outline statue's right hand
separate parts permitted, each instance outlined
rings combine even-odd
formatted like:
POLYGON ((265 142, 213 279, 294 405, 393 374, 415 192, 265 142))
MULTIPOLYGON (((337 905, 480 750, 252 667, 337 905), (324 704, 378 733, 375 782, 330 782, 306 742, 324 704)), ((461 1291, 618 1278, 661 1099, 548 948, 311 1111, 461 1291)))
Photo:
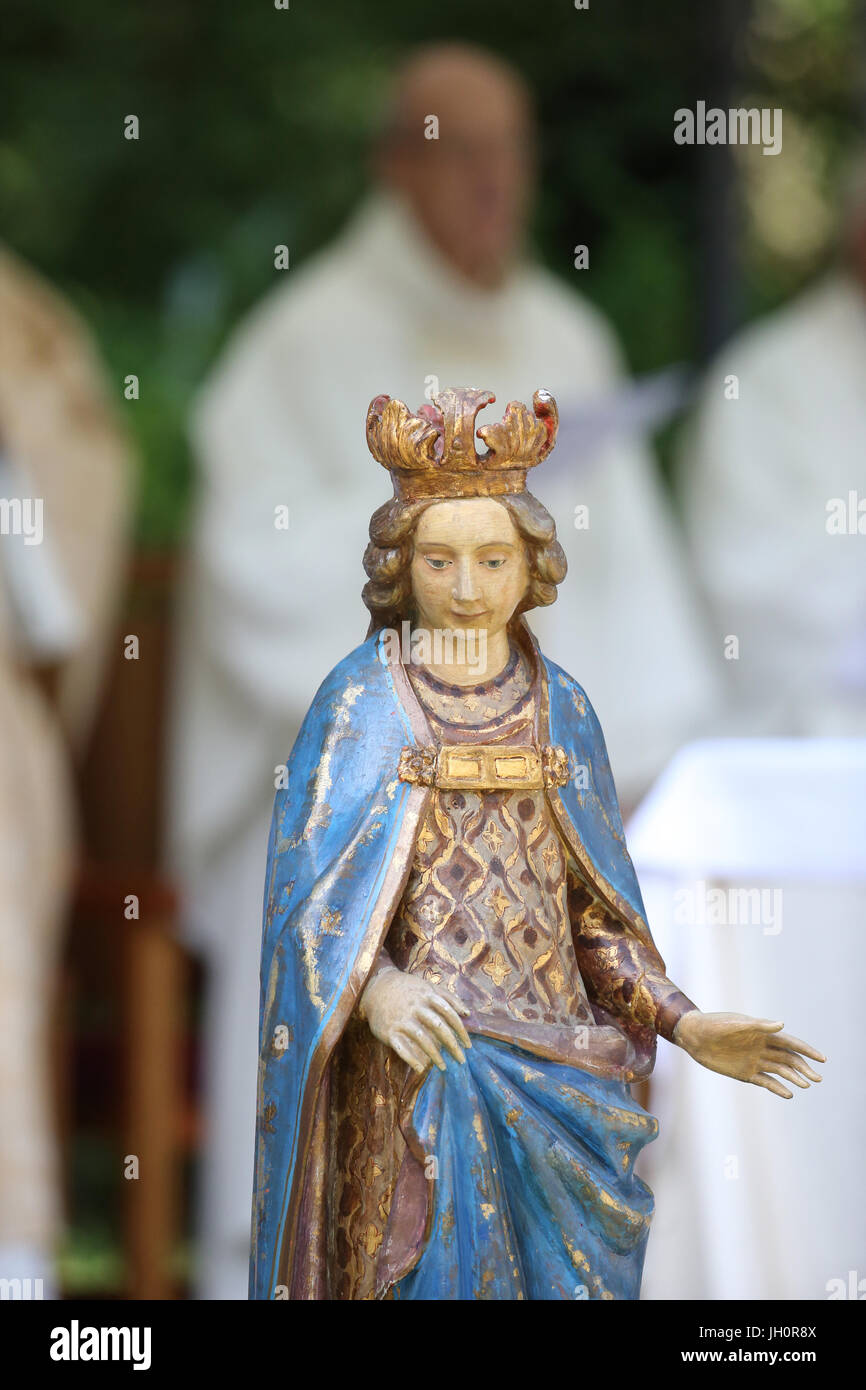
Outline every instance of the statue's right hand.
POLYGON ((471 1012, 462 1003, 419 976, 390 967, 376 975, 367 985, 361 997, 361 1011, 375 1037, 390 1047, 418 1073, 424 1072, 432 1060, 442 1071, 446 1066, 440 1050, 440 1043, 459 1063, 466 1061, 461 1046, 470 1047, 471 1042, 461 1017, 471 1012))

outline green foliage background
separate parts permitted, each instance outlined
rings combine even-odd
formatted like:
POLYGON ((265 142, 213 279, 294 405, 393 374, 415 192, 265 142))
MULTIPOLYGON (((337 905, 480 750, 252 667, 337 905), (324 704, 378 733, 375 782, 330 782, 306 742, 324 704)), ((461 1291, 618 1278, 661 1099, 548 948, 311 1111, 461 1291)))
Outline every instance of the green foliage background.
MULTIPOLYGON (((794 112, 818 157, 817 180, 825 194, 858 129, 863 103, 863 31, 856 0, 718 0, 710 7, 691 0, 591 0, 590 10, 576 11, 572 0, 543 0, 535 4, 488 0, 442 0, 422 6, 396 0, 293 0, 286 10, 267 0, 79 0, 72 5, 6 0, 0 75, 0 235, 71 296, 93 326, 142 459, 139 537, 147 545, 170 545, 183 536, 192 479, 183 425, 191 396, 239 315, 274 284, 273 246, 288 243, 294 265, 330 238, 363 188, 365 154, 379 96, 407 47, 425 40, 462 37, 486 44, 519 64, 537 95, 542 127, 542 184, 534 228, 536 247, 553 270, 573 280, 572 247, 580 240, 593 248, 580 288, 611 315, 634 368, 642 371, 699 355, 706 281, 700 162, 720 153, 679 148, 672 139, 674 109, 713 97, 728 41, 749 101, 794 112), (141 378, 141 400, 124 402, 121 381, 131 371, 141 378), (123 118, 133 112, 141 122, 140 140, 123 139, 123 118)), ((744 309, 750 314, 777 302, 815 271, 829 252, 827 238, 787 258, 765 245, 745 216, 739 245, 744 309)))

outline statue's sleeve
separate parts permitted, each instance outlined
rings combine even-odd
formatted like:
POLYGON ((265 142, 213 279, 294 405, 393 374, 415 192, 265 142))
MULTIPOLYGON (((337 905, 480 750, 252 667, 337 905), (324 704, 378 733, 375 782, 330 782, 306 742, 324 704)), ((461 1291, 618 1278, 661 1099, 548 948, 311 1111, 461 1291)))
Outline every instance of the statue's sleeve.
POLYGON ((573 866, 569 872, 568 904, 578 965, 590 998, 615 1015, 639 1025, 649 1027, 670 1042, 679 1017, 697 1007, 666 975, 662 959, 652 946, 643 942, 601 902, 573 866))

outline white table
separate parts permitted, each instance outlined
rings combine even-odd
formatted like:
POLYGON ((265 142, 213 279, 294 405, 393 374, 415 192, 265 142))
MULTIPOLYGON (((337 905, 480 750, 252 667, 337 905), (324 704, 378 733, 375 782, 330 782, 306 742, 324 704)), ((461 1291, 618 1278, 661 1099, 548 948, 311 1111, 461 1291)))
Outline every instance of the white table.
POLYGON ((703 1069, 680 1050, 660 1040, 649 1105, 660 1121, 660 1137, 644 1151, 638 1168, 657 1196, 641 1296, 651 1299, 810 1298, 866 1296, 866 1203, 862 1197, 866 1131, 864 1036, 866 981, 866 740, 737 739, 700 742, 682 750, 635 813, 628 827, 628 842, 640 881, 651 929, 673 980, 704 1010, 729 1010, 784 1020, 785 1028, 827 1054, 823 1082, 786 1100, 703 1069))

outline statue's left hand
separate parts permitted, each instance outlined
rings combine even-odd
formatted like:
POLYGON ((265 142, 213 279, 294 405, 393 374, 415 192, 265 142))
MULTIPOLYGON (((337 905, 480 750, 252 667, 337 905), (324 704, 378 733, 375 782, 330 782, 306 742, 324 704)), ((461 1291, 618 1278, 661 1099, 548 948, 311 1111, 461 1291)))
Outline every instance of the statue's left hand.
POLYGON ((707 1069, 765 1088, 783 1098, 790 1099, 794 1094, 774 1077, 780 1077, 802 1088, 808 1088, 810 1082, 820 1082, 822 1078, 803 1058, 808 1057, 818 1062, 825 1062, 826 1058, 807 1043, 782 1031, 784 1023, 726 1012, 706 1013, 694 1008, 681 1016, 673 1033, 673 1041, 707 1069))

